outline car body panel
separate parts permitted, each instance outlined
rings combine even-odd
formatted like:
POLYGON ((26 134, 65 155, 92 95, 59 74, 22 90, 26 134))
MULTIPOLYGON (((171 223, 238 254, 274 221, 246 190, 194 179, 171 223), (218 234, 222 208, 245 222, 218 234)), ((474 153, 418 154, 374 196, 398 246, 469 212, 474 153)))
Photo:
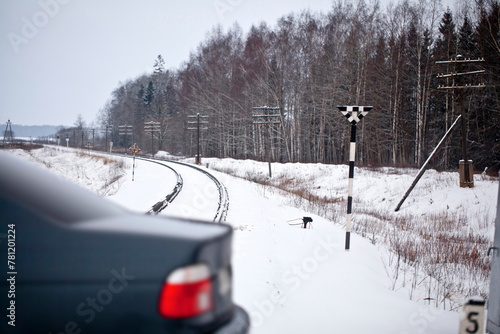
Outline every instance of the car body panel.
MULTIPOLYGON (((225 225, 131 213, 102 198, 58 178, 2 153, 0 157, 0 192, 1 234, 5 234, 9 224, 14 224, 16 233, 15 278, 16 328, 7 327, 4 320, 0 328, 19 333, 101 332, 112 333, 189 333, 225 331, 229 333, 246 333, 249 327, 248 317, 245 311, 232 303, 232 287, 221 289, 225 275, 231 271, 231 253, 232 229, 225 225), (166 278, 175 269, 197 263, 207 263, 213 280, 214 310, 193 318, 177 320, 164 318, 158 312, 159 295, 166 278)), ((4 270, 0 274, 0 294, 7 295, 9 273, 4 270)), ((6 299, 2 298, 0 307, 5 310, 8 305, 6 299)), ((0 244, 4 255, 5 244, 0 244)))

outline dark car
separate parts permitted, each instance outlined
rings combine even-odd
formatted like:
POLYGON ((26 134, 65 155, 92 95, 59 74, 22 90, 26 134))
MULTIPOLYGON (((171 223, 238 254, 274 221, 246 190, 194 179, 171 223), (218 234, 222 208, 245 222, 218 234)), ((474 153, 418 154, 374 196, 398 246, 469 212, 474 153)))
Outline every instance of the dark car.
POLYGON ((92 193, 67 182, 8 153, 0 153, 0 273, 1 333, 145 333, 247 333, 249 329, 249 318, 246 312, 232 302, 231 242, 233 229, 225 225, 133 214, 92 193))

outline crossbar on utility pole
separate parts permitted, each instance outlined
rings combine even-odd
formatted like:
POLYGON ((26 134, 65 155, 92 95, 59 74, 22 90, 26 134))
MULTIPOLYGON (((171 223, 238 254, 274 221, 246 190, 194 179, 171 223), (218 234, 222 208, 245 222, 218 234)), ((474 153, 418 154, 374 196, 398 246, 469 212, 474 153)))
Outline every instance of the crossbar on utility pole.
MULTIPOLYGON (((281 124, 281 113, 270 113, 273 112, 278 112, 282 109, 278 107, 260 106, 262 107, 254 107, 251 109, 256 110, 263 111, 263 114, 256 114, 252 115, 253 120, 253 124, 258 125, 267 124, 268 128, 273 124, 281 124)), ((268 161, 269 177, 272 178, 271 160, 270 151, 271 147, 267 147, 265 152, 266 158, 268 161)), ((266 142, 266 147, 268 144, 266 142)))
POLYGON ((200 142, 200 130, 208 130, 208 127, 201 128, 201 124, 208 124, 208 121, 202 121, 201 118, 208 118, 208 116, 206 115, 201 115, 198 113, 195 115, 189 115, 188 118, 196 118, 196 121, 188 121, 188 124, 196 124, 197 126, 193 128, 194 127, 188 127, 188 130, 196 130, 197 132, 197 155, 195 159, 195 163, 198 165, 201 165, 201 161, 200 142))
POLYGON ((352 218, 352 204, 353 200, 352 196, 353 190, 354 168, 356 144, 356 126, 373 107, 371 106, 338 106, 339 111, 347 118, 351 125, 350 147, 349 154, 349 166, 348 197, 347 206, 346 223, 346 227, 345 250, 349 250, 350 248, 351 218, 352 218))
POLYGON ((470 59, 472 58, 464 58, 463 56, 459 55, 456 56, 456 57, 449 60, 441 61, 436 61, 436 64, 442 64, 461 63, 466 63, 483 62, 485 61, 484 58, 470 59))
MULTIPOLYGON (((463 183, 460 179, 460 187, 474 187, 473 177, 471 178, 471 172, 469 164, 467 142, 467 122, 465 102, 465 90, 471 88, 484 88, 486 84, 463 84, 463 81, 462 77, 475 74, 481 74, 485 72, 484 70, 475 70, 477 71, 460 72, 456 72, 445 74, 438 74, 436 78, 453 78, 458 77, 458 83, 453 82, 452 85, 442 85, 438 86, 438 89, 447 90, 458 90, 460 99, 461 109, 461 140, 463 164, 463 183)), ((484 58, 473 59, 465 58, 458 54, 455 58, 444 61, 437 61, 436 64, 459 64, 459 68, 461 71, 463 64, 476 63, 484 62, 484 58)))
MULTIPOLYGON (((129 134, 132 138, 133 133, 132 129, 132 125, 128 125, 124 124, 126 125, 120 125, 118 126, 119 130, 119 135, 121 135, 125 136, 125 141, 126 139, 126 138, 129 134)), ((125 143, 125 147, 127 144, 128 143, 125 143)))
POLYGON ((151 121, 149 122, 145 122, 145 132, 150 132, 151 134, 151 140, 152 146, 151 148, 152 152, 151 152, 153 159, 154 157, 154 133, 156 132, 160 133, 160 122, 157 122, 151 121))

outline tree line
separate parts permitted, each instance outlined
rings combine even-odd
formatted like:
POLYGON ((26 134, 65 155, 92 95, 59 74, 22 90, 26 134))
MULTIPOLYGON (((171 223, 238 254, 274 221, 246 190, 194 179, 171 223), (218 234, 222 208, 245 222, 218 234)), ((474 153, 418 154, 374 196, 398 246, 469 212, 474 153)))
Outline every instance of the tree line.
MULTIPOLYGON (((284 162, 300 162, 345 163, 348 159, 350 125, 336 107, 340 105, 370 105, 374 108, 358 125, 357 161, 364 165, 420 166, 461 112, 458 90, 439 89, 440 85, 485 83, 485 88, 465 89, 469 156, 477 169, 499 170, 500 164, 500 6, 498 0, 479 0, 463 2, 452 10, 443 8, 440 0, 400 0, 384 8, 376 1, 359 0, 355 2, 336 0, 328 13, 313 13, 305 11, 284 16, 273 26, 263 23, 253 26, 245 34, 237 24, 226 30, 219 26, 214 28, 178 69, 165 70, 164 58, 160 55, 154 61, 153 72, 121 84, 112 92, 110 100, 99 113, 99 123, 112 129, 110 136, 118 147, 132 140, 146 151, 166 150, 174 154, 195 155, 197 150, 197 124, 193 123, 197 114, 205 116, 200 133, 201 154, 205 156, 262 159, 284 162), (484 62, 465 65, 435 63, 460 57, 475 59, 484 58, 484 62), (483 69, 485 73, 461 77, 437 78, 438 74, 483 69), (145 131, 145 122, 159 122, 159 131, 152 134, 145 131), (133 139, 120 133, 119 125, 132 125, 133 139)), ((462 156, 458 129, 432 163, 433 168, 456 169, 462 156)))

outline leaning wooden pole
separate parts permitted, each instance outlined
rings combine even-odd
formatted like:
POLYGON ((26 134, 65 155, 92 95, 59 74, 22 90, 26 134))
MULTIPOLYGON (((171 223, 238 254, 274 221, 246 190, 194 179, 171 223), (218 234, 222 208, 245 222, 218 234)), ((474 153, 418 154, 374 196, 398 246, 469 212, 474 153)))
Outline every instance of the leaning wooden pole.
POLYGON ((444 136, 435 148, 431 154, 428 158, 424 163, 413 182, 409 189, 407 191, 402 199, 397 206, 395 210, 397 213, 401 207, 404 202, 416 185, 420 179, 423 175, 430 161, 439 150, 440 149, 442 145, 450 135, 455 126, 457 125, 459 120, 461 119, 462 115, 459 115, 457 118, 448 130, 444 136))

